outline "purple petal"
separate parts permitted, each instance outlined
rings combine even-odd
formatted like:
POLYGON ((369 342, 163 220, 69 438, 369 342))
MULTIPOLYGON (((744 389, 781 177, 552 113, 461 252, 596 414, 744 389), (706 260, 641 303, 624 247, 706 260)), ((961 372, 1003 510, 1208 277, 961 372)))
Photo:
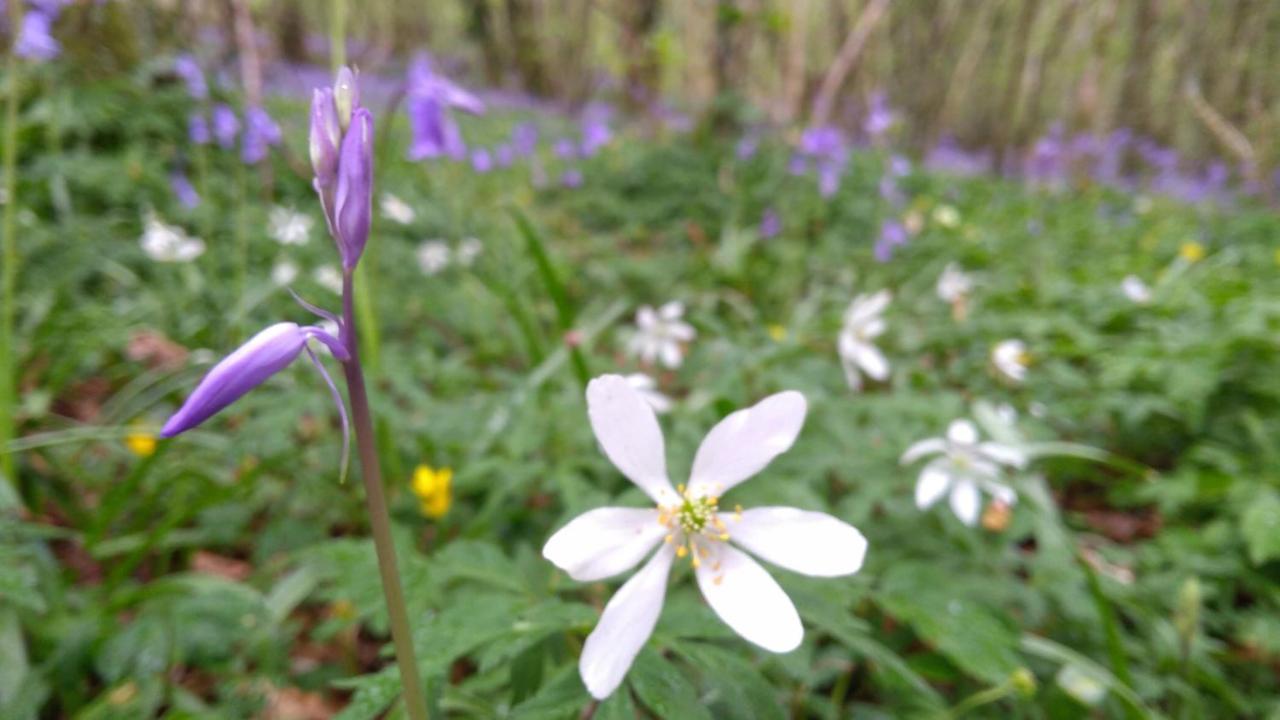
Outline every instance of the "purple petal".
POLYGON ((371 113, 366 108, 359 108, 355 112, 342 144, 335 201, 334 216, 344 267, 348 269, 354 268, 364 248, 370 230, 372 197, 372 153, 373 125, 371 113))
POLYGON ((172 437, 197 426, 241 397, 287 366, 299 355, 307 339, 307 333, 295 323, 283 322, 264 329, 212 368, 179 410, 166 422, 160 433, 161 437, 172 437))

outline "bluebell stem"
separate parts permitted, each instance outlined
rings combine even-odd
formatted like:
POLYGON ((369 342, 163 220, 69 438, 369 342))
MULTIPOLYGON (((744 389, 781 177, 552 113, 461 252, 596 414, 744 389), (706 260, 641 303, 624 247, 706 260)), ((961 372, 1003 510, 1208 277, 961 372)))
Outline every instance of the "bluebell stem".
POLYGON ((315 187, 343 262, 342 318, 299 300, 308 310, 338 323, 338 338, 317 327, 305 327, 286 322, 270 326, 218 364, 206 375, 190 398, 166 424, 161 434, 167 438, 193 428, 288 366, 304 349, 322 372, 338 404, 345 428, 347 416, 336 388, 307 344, 312 338, 324 344, 343 366, 369 515, 402 684, 406 713, 411 720, 425 720, 427 716, 404 598, 399 579, 363 371, 360 364, 354 307, 354 272, 368 238, 370 228, 372 193, 373 117, 360 103, 356 74, 343 67, 332 90, 321 90, 314 93, 311 117, 310 140, 315 187))

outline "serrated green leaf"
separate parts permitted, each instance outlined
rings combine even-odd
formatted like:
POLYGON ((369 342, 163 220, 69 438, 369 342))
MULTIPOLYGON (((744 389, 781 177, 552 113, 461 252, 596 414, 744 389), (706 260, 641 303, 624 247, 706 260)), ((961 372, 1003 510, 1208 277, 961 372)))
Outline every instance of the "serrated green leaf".
POLYGON ((641 702, 659 718, 686 718, 690 720, 711 720, 711 715, 701 703, 694 687, 690 684, 681 670, 653 650, 644 649, 637 657, 628 674, 627 681, 641 702))
POLYGON ((1280 556, 1280 494, 1268 491, 1260 493, 1245 510, 1241 519, 1241 531, 1245 539, 1250 561, 1255 565, 1260 565, 1280 556))
POLYGON ((779 703, 773 687, 757 668, 738 654, 708 644, 685 642, 672 646, 675 651, 689 660, 690 664, 702 673, 715 691, 704 701, 715 708, 717 718, 732 718, 744 720, 782 720, 785 716, 784 709, 779 703))
POLYGON ((336 687, 354 691, 351 701, 333 720, 376 720, 400 695, 402 690, 398 668, 393 665, 377 673, 335 682, 336 687))
POLYGON ((533 696, 513 709, 511 716, 512 720, 567 720, 578 716, 591 700, 578 676, 576 667, 571 666, 564 669, 548 682, 533 696))

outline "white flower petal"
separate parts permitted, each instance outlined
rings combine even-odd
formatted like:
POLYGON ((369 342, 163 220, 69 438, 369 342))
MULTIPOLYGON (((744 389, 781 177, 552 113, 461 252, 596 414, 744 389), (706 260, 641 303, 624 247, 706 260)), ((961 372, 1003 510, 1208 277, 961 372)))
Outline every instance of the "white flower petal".
POLYGON ((971 526, 977 522, 980 508, 980 496, 978 488, 974 483, 966 480, 958 480, 953 487, 949 498, 951 507, 956 516, 965 524, 971 526))
POLYGON ((678 301, 670 301, 661 306, 658 311, 658 315, 664 320, 671 321, 676 320, 683 316, 684 310, 684 306, 682 302, 678 301))
POLYGON ((818 577, 832 577, 855 573, 861 568, 867 549, 867 540, 856 528, 828 514, 785 507, 760 507, 744 511, 739 520, 730 519, 727 525, 731 540, 761 559, 796 572, 818 577))
POLYGON ((1015 447, 995 442, 983 442, 978 444, 978 452, 991 460, 1001 464, 1019 468, 1025 466, 1028 461, 1027 455, 1022 449, 1015 447))
POLYGON ((803 637, 803 628, 795 608, 783 590, 764 568, 740 550, 722 543, 697 567, 696 574, 699 586, 709 605, 726 624, 745 639, 773 652, 789 652, 799 645, 803 637))
POLYGON ((924 468, 919 476, 915 490, 915 501, 918 509, 925 510, 937 502, 951 485, 952 478, 947 469, 946 460, 940 459, 932 462, 924 468))
POLYGON ((658 522, 658 510, 649 509, 604 507, 590 511, 576 517, 552 536, 543 547, 543 556, 578 581, 587 582, 607 578, 632 568, 644 558, 669 530, 658 522))
POLYGON ((880 315, 887 307, 891 299, 891 293, 887 290, 882 290, 870 295, 859 295, 854 299, 846 312, 845 321, 846 325, 859 325, 876 316, 880 315))
POLYGON ((676 496, 666 475, 664 441, 654 410, 627 382, 625 378, 617 375, 605 375, 591 380, 586 391, 589 418, 595 435, 608 457, 618 469, 657 502, 672 502, 676 496))
POLYGON ((681 348, 677 342, 670 340, 664 340, 659 344, 660 352, 660 359, 663 365, 672 369, 677 368, 681 365, 682 359, 681 348))
POLYGON ((669 337, 682 342, 689 342, 696 338, 696 330, 686 322, 675 321, 666 326, 666 332, 669 337))
POLYGON ((657 323, 657 315, 651 306, 646 305, 640 307, 637 312, 636 319, 636 324, 639 328, 644 329, 651 327, 657 323))
POLYGON ((580 676, 591 695, 598 699, 605 699, 619 686, 639 651, 652 633, 662 609, 668 576, 674 553, 669 546, 663 546, 646 565, 623 585, 607 604, 598 623, 586 640, 579 662, 580 676))
POLYGON ((949 426, 947 432, 947 439, 952 443, 959 445, 972 445, 976 443, 978 439, 978 432, 976 426, 970 421, 966 419, 959 419, 952 422, 949 426))
POLYGON ((903 454, 900 459, 900 463, 905 465, 910 464, 928 455, 945 452, 947 447, 946 441, 942 438, 934 437, 918 441, 912 444, 903 454))
POLYGON ((878 381, 884 381, 888 376, 890 368, 887 360, 878 348, 868 343, 857 343, 853 347, 855 353, 854 357, 859 366, 865 371, 868 376, 878 381))
POLYGON ((690 476, 689 491, 697 496, 719 495, 762 470, 778 455, 790 448, 801 430, 806 412, 806 400, 800 392, 786 391, 768 397, 749 408, 738 410, 722 419, 708 434, 697 451, 690 476))

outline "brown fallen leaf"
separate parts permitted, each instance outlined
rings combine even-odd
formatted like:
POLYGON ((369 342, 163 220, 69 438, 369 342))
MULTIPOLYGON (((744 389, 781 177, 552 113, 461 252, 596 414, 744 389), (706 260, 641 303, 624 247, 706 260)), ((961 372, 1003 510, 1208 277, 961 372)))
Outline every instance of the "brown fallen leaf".
POLYGON ((185 363, 189 353, 187 349, 155 330, 143 329, 132 333, 126 346, 125 354, 128 359, 145 364, 152 369, 174 370, 180 368, 185 363))
POLYGON ((202 550, 195 553, 191 560, 191 569, 199 573, 209 574, 236 581, 242 581, 248 578, 252 573, 252 566, 247 562, 202 550))
POLYGON ((260 717, 263 720, 327 720, 337 714, 341 708, 337 702, 323 694, 292 687, 279 688, 267 687, 266 692, 267 703, 260 717))

